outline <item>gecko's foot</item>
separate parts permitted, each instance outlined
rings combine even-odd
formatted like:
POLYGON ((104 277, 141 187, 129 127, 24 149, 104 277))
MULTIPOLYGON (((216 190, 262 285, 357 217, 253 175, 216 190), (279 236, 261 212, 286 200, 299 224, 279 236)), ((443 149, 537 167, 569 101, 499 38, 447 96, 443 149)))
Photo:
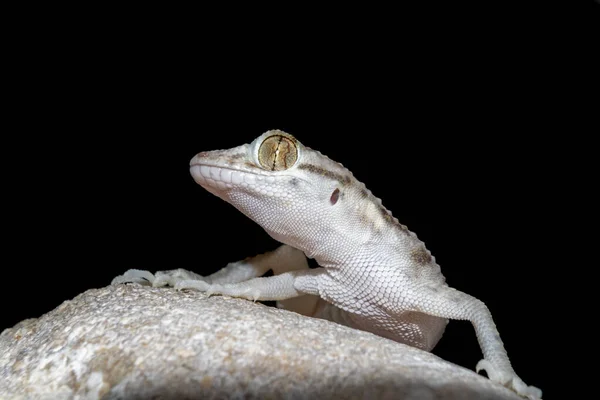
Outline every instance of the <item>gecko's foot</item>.
POLYGON ((147 270, 130 269, 122 275, 117 276, 112 280, 111 285, 126 283, 136 283, 147 286, 151 286, 155 280, 155 276, 147 270))
POLYGON ((156 287, 169 286, 177 288, 178 284, 183 281, 190 281, 205 282, 205 278, 200 275, 190 271, 183 269, 176 269, 174 270, 164 271, 160 271, 156 272, 156 276, 152 286, 156 287))
MULTIPOLYGON (((191 289, 203 292, 207 292, 211 285, 204 281, 198 280, 190 280, 180 279, 173 285, 176 290, 184 290, 191 289)), ((206 293, 209 295, 212 293, 206 293)))
POLYGON ((489 361, 484 359, 478 362, 476 369, 477 372, 485 370, 488 376, 491 381, 499 383, 515 392, 521 396, 533 400, 541 400, 542 395, 542 391, 536 387, 527 385, 513 372, 501 370, 492 365, 489 361))
POLYGON ((175 287, 179 282, 186 281, 191 281, 204 282, 204 278, 200 275, 194 273, 183 269, 178 269, 166 271, 159 271, 154 274, 144 270, 130 269, 122 275, 115 277, 110 284, 133 283, 138 283, 144 285, 156 287, 170 286, 175 287))

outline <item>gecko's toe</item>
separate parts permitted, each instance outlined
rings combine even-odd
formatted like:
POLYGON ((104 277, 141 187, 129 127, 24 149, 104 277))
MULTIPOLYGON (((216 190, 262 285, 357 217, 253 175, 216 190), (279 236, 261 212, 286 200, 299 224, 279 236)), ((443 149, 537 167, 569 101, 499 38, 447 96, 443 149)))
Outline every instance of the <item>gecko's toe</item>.
POLYGON ((176 282, 176 278, 173 276, 169 274, 167 274, 161 271, 156 273, 156 277, 153 283, 153 286, 156 287, 171 286, 175 286, 176 282))
POLYGON ((531 400, 541 400, 542 396, 542 391, 538 388, 533 386, 529 386, 524 383, 518 376, 514 376, 511 380, 508 386, 510 388, 520 395, 527 398, 531 400))
POLYGON ((252 301, 255 302, 259 299, 261 294, 260 290, 256 289, 252 290, 245 294, 247 299, 252 301))
POLYGON ((180 280, 174 284, 174 289, 179 290, 191 289, 203 292, 209 291, 211 285, 203 281, 197 280, 180 280))
POLYGON ((117 276, 112 280, 111 285, 126 283, 137 283, 143 285, 152 285, 155 279, 154 275, 148 271, 144 270, 130 269, 122 275, 117 276))
POLYGON ((541 400, 542 394, 541 390, 533 386, 526 385, 514 372, 504 371, 496 367, 487 360, 484 359, 479 361, 476 367, 476 372, 480 372, 481 370, 485 370, 490 380, 500 384, 512 390, 521 396, 533 400, 541 400))
POLYGON ((179 268, 174 270, 160 271, 156 272, 156 276, 152 286, 156 287, 160 287, 167 286, 175 287, 181 282, 191 280, 189 281, 197 280, 202 281, 203 277, 190 271, 183 269, 179 268))
POLYGON ((505 386, 508 384, 513 374, 508 373, 497 368, 490 362, 485 359, 481 359, 477 364, 475 369, 477 373, 483 370, 485 371, 489 379, 494 382, 499 383, 505 386))

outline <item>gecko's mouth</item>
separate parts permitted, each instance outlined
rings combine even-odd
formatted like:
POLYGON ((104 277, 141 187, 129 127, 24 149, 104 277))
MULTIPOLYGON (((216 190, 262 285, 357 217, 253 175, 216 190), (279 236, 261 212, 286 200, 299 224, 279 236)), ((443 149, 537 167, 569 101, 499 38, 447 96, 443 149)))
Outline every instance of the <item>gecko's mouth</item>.
POLYGON ((190 172, 196 183, 202 186, 209 186, 223 190, 227 188, 232 188, 234 185, 237 186, 252 180, 254 176, 240 171, 219 167, 200 164, 190 165, 190 172))
POLYGON ((287 175, 280 175, 274 176, 266 174, 262 174, 251 171, 234 169, 212 165, 199 163, 195 163, 190 165, 190 172, 195 182, 207 190, 214 193, 219 192, 238 187, 245 188, 252 192, 257 192, 266 196, 283 197, 291 195, 284 189, 276 183, 279 179, 289 180, 297 182, 300 178, 287 175))
POLYGON ((190 172, 196 183, 204 187, 207 186, 223 190, 237 186, 247 187, 253 185, 258 181, 264 180, 268 182, 274 181, 275 177, 269 177, 263 176, 247 171, 242 171, 228 168, 202 164, 192 164, 190 167, 190 172))

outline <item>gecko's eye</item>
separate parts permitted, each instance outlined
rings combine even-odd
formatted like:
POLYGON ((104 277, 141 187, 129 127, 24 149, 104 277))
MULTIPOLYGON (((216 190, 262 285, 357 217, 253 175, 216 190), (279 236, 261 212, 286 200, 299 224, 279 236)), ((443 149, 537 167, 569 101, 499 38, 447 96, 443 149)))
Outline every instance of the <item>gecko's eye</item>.
POLYGON ((258 151, 258 159, 262 168, 272 171, 279 171, 291 168, 297 160, 298 156, 298 151, 295 143, 290 139, 281 135, 276 135, 266 138, 262 143, 258 151))

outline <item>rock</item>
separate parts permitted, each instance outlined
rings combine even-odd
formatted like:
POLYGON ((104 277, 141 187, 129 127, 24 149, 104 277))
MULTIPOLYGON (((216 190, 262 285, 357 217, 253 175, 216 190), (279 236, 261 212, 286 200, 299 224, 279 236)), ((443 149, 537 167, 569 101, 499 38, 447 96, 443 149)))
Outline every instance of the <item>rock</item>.
POLYGON ((87 291, 39 318, 25 320, 0 334, 0 398, 49 399, 167 399, 252 398, 485 399, 521 399, 512 392, 471 371, 447 362, 432 354, 367 333, 322 320, 311 318, 244 300, 215 296, 208 298, 199 292, 179 292, 172 289, 143 287, 138 285, 116 285, 87 291))

